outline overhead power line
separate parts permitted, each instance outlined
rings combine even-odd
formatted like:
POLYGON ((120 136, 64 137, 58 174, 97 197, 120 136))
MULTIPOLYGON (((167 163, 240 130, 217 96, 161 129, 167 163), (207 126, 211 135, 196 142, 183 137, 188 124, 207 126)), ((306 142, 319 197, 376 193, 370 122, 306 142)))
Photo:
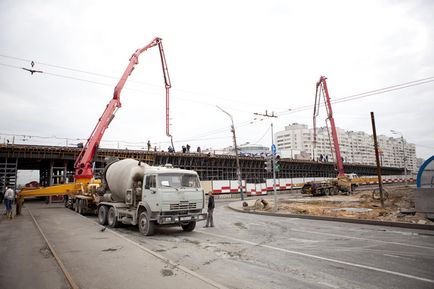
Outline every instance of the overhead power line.
MULTIPOLYGON (((407 82, 378 89, 373 90, 361 93, 359 93, 343 97, 337 98, 330 101, 333 103, 339 103, 346 102, 367 97, 375 95, 382 94, 389 92, 403 89, 429 83, 434 82, 434 76, 429 77, 417 80, 407 82)), ((286 111, 278 112, 278 115, 283 115, 312 109, 312 105, 307 105, 299 107, 289 110, 291 111, 286 111)))
MULTIPOLYGON (((402 83, 377 89, 333 99, 331 102, 335 104, 346 102, 381 94, 434 82, 434 76, 433 76, 402 83)), ((98 73, 91 72, 83 70, 56 65, 39 62, 34 62, 39 64, 61 69, 103 77, 117 79, 116 77, 98 73)), ((101 82, 70 76, 48 72, 43 72, 47 75, 95 84, 112 87, 112 84, 101 82)), ((280 116, 313 109, 311 104, 298 107, 276 113, 277 116, 280 116)), ((193 137, 188 138, 185 140, 194 140, 226 131, 228 126, 217 129, 207 131, 193 137)), ((256 119, 243 121, 238 123, 237 127, 249 126, 264 120, 263 118, 254 118, 256 119)), ((203 105, 214 106, 215 104, 208 103, 201 101, 189 99, 190 98, 177 97, 177 99, 181 99, 198 103, 203 105)), ((13 59, 28 62, 31 60, 27 59, 0 54, 1 57, 13 59)), ((22 67, 3 63, 0 63, 0 65, 11 68, 22 69, 22 67)), ((157 95, 155 93, 132 88, 125 88, 129 90, 133 90, 144 93, 157 95)), ((147 85, 156 86, 156 85, 143 82, 130 81, 147 85)), ((232 108, 231 109, 245 112, 249 111, 232 108)), ((184 91, 188 93, 195 94, 194 92, 188 91, 184 91)), ((180 92, 184 90, 176 89, 180 92)))
MULTIPOLYGON (((0 57, 17 60, 24 62, 33 62, 33 63, 64 70, 90 75, 117 80, 119 77, 114 76, 105 74, 78 69, 64 66, 45 63, 23 58, 0 54, 0 57)), ((235 97, 227 98, 219 97, 215 95, 210 95, 209 93, 197 92, 191 90, 181 89, 174 87, 172 90, 187 94, 205 96, 203 95, 207 95, 215 99, 220 99, 226 101, 241 103, 245 105, 246 103, 242 101, 237 101, 235 97)), ((44 73, 50 75, 83 82, 92 83, 99 85, 110 86, 114 86, 111 84, 88 80, 81 78, 68 76, 56 73, 44 73)), ((215 104, 207 103, 202 101, 194 100, 189 98, 176 96, 176 99, 180 99, 202 104, 210 106, 215 106, 215 104)), ((157 88, 162 87, 159 85, 142 81, 130 80, 129 79, 129 83, 134 83, 148 86, 157 87, 157 88)), ((21 67, 10 65, 4 64, 0 64, 0 65, 21 69, 21 67)), ((233 108, 233 110, 250 113, 250 111, 244 110, 237 108, 233 108)), ((253 104, 250 101, 249 104, 253 104)), ((258 105, 263 105, 261 104, 255 104, 258 105)), ((141 90, 135 89, 137 91, 141 90)))

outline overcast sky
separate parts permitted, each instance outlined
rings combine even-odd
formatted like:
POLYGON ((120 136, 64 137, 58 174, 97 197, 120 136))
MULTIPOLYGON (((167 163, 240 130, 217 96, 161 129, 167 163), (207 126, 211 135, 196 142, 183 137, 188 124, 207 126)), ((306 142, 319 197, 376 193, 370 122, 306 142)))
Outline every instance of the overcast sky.
MULTIPOLYGON (((34 137, 16 137, 16 142, 62 145, 75 143, 77 138, 87 139, 113 93, 114 87, 127 66, 132 52, 148 44, 155 36, 162 37, 172 84, 170 111, 172 124, 170 128, 177 149, 188 143, 194 148, 221 148, 231 145, 230 120, 216 105, 233 115, 239 144, 250 143, 271 145, 270 122, 274 122, 274 131, 283 130, 286 125, 297 122, 311 126, 316 83, 321 75, 327 76, 330 95, 334 100, 353 95, 427 78, 427 83, 416 82, 405 88, 334 104, 333 108, 336 125, 346 130, 363 131, 372 134, 370 112, 375 112, 378 134, 397 137, 390 130, 400 131, 408 142, 416 144, 417 156, 427 158, 434 152, 434 17, 434 1, 221 1, 98 1, 0 0, 0 134, 2 143, 7 134, 29 135, 34 137), (278 114, 279 118, 254 120, 255 114, 266 112, 278 114), (45 73, 31 75, 20 67, 30 68, 30 60, 35 62, 34 68, 45 73)), ((121 94, 122 107, 104 136, 102 146, 135 149, 143 147, 148 140, 165 150, 170 145, 165 133, 165 91, 158 49, 154 47, 144 53, 121 94)), ((324 112, 317 123, 324 124, 324 112)))

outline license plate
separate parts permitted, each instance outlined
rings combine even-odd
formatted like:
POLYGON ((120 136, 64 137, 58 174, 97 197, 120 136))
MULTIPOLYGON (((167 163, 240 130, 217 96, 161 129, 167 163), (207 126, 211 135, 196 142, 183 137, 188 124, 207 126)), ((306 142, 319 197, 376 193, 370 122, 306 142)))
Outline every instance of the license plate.
POLYGON ((189 216, 185 217, 180 217, 180 220, 183 221, 187 220, 191 220, 191 217, 189 216))

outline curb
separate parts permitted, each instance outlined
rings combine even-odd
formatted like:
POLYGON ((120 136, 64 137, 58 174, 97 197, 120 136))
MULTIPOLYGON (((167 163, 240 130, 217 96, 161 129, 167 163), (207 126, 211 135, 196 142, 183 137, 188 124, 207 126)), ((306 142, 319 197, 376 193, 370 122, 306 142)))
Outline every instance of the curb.
POLYGON ((406 223, 397 222, 381 221, 368 220, 356 219, 342 218, 319 216, 308 215, 292 214, 287 214, 268 212, 248 211, 231 206, 234 204, 238 204, 238 202, 235 202, 228 205, 229 208, 237 212, 251 214, 271 216, 279 217, 292 218, 306 219, 326 221, 353 223, 381 226, 399 227, 404 228, 415 229, 430 230, 434 231, 434 225, 433 225, 406 223))

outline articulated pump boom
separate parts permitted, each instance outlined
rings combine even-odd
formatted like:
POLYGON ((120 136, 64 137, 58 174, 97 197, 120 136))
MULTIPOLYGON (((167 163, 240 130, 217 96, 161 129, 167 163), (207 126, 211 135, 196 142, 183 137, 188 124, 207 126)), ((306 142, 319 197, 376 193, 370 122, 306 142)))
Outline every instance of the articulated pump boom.
POLYGON ((141 53, 154 46, 158 45, 159 49, 165 84, 166 92, 166 135, 170 137, 169 128, 169 90, 171 87, 170 79, 168 71, 164 52, 162 44, 162 39, 157 37, 144 47, 140 49, 137 49, 131 57, 129 64, 115 88, 113 97, 106 107, 106 108, 95 127, 91 135, 82 149, 76 160, 74 167, 75 171, 74 179, 78 182, 87 184, 94 176, 92 168, 92 163, 97 149, 105 131, 114 117, 117 109, 121 107, 120 94, 128 78, 138 63, 138 58, 141 53))
POLYGON ((166 135, 171 137, 169 130, 169 91, 171 84, 166 61, 161 38, 156 37, 148 44, 142 48, 136 50, 129 59, 129 63, 121 78, 115 87, 113 97, 108 104, 86 143, 78 156, 74 165, 75 172, 74 177, 75 182, 73 183, 59 185, 36 189, 23 189, 18 196, 21 204, 25 197, 40 196, 63 195, 74 195, 78 193, 82 193, 87 194, 88 190, 88 185, 94 177, 93 167, 92 164, 95 157, 97 149, 103 136, 105 131, 114 117, 117 109, 121 107, 120 96, 122 90, 128 78, 134 70, 135 66, 139 63, 138 59, 140 54, 153 47, 158 45, 165 84, 166 94, 166 135))
POLYGON ((327 79, 325 76, 321 76, 319 80, 316 85, 316 90, 314 111, 313 118, 313 130, 314 128, 313 139, 314 145, 316 145, 316 118, 319 113, 319 108, 321 99, 321 95, 323 95, 326 109, 327 113, 327 119, 330 123, 333 142, 335 154, 338 173, 338 176, 344 176, 344 171, 342 159, 340 151, 339 142, 337 132, 333 115, 331 103, 326 80, 327 79))
MULTIPOLYGON (((319 80, 316 84, 316 89, 314 109, 313 118, 313 142, 314 148, 316 145, 316 139, 317 135, 316 128, 316 118, 319 114, 319 110, 321 99, 321 94, 324 98, 324 102, 327 114, 326 123, 327 125, 327 120, 330 124, 333 143, 334 153, 338 173, 337 177, 337 181, 330 185, 331 184, 326 185, 331 187, 327 191, 335 191, 339 190, 344 191, 349 193, 352 191, 353 187, 349 178, 345 175, 344 170, 340 149, 338 136, 332 110, 331 102, 329 94, 326 79, 328 79, 324 76, 321 76, 319 80)), ((320 184, 316 184, 317 187, 320 184)), ((328 131, 328 125, 327 128, 328 131)))

